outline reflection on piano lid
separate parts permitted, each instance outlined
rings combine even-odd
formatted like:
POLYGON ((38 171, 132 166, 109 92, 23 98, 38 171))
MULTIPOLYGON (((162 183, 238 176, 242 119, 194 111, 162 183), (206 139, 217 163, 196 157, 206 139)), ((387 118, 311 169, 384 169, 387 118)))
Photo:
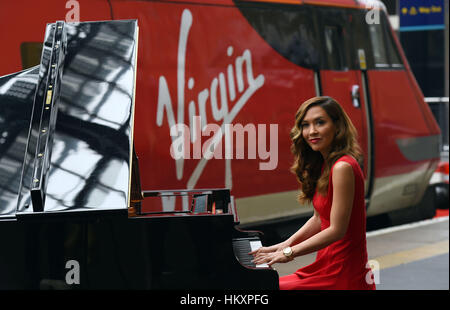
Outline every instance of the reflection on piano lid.
POLYGON ((130 197, 129 188, 131 174, 132 132, 138 27, 136 20, 84 22, 78 24, 59 22, 47 24, 40 66, 0 78, 0 218, 14 219, 14 217, 32 214, 52 214, 66 212, 121 210, 126 213, 130 197))
POLYGON ((33 100, 38 80, 39 66, 38 66, 0 78, 0 219, 10 218, 14 218, 17 205, 18 190, 20 183, 24 156, 27 143, 28 132, 33 104, 33 100))

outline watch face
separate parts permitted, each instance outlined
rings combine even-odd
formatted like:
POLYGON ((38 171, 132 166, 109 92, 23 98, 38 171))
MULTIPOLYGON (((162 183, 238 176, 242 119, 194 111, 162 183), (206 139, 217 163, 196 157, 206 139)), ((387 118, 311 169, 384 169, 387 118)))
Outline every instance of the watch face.
POLYGON ((284 249, 283 252, 286 256, 287 256, 291 255, 292 251, 290 247, 288 247, 284 249))

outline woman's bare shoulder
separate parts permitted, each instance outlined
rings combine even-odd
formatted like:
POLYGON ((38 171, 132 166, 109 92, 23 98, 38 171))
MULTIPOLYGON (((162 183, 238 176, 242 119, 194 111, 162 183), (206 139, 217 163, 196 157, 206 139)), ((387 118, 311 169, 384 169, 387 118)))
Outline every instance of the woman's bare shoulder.
POLYGON ((347 176, 353 175, 353 166, 349 163, 345 161, 338 161, 333 167, 333 175, 344 175, 342 176, 349 175, 347 176))

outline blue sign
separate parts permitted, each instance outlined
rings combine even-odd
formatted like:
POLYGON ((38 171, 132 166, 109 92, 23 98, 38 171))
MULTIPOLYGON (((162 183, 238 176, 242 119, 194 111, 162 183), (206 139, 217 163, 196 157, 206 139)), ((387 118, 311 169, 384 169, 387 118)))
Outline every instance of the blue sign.
POLYGON ((399 13, 400 17, 400 31, 432 30, 443 29, 445 28, 444 21, 444 0, 399 0, 400 9, 399 13))

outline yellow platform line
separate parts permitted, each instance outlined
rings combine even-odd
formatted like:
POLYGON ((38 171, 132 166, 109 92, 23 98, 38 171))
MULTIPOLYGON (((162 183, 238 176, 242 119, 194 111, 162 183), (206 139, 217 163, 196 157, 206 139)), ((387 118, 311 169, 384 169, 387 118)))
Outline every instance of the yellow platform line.
POLYGON ((412 249, 394 253, 378 257, 371 259, 377 261, 380 269, 384 269, 424 259, 434 256, 447 253, 449 252, 449 240, 439 242, 419 247, 412 249))

